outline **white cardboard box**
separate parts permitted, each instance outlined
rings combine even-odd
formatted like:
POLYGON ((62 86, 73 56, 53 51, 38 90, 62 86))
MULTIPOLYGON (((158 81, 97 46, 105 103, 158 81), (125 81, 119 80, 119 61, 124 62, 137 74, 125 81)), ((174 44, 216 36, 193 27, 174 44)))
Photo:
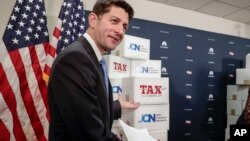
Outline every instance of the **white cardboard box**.
POLYGON ((242 110, 244 110, 246 106, 246 102, 248 102, 246 100, 242 100, 242 110))
POLYGON ((141 103, 142 104, 168 104, 169 102, 169 78, 145 78, 131 77, 129 78, 123 78, 123 81, 125 82, 122 83, 123 93, 124 94, 126 95, 126 99, 130 101, 137 101, 141 103))
POLYGON ((246 64, 245 65, 247 69, 250 69, 250 54, 249 52, 246 56, 246 64))
POLYGON ((248 92, 249 86, 241 85, 227 85, 227 99, 230 100, 247 100, 248 96, 248 92))
POLYGON ((241 93, 241 100, 247 100, 248 98, 248 94, 249 86, 241 86, 240 95, 241 93))
POLYGON ((111 55, 104 55, 105 60, 107 64, 107 66, 109 78, 119 78, 130 77, 130 60, 129 60, 125 58, 120 57, 113 55, 109 54, 111 55))
POLYGON ((227 100, 227 114, 230 115, 235 115, 240 116, 242 112, 243 108, 242 110, 242 101, 240 100, 227 100))
POLYGON ((134 110, 128 112, 124 114, 123 118, 124 122, 133 127, 140 129, 146 128, 149 131, 165 130, 169 130, 169 104, 165 104, 163 105, 140 105, 140 107, 134 110))
POLYGON ((244 68, 242 69, 236 69, 236 84, 241 85, 250 85, 250 69, 246 69, 244 68))
POLYGON ((237 121, 240 116, 236 115, 227 115, 227 128, 231 127, 229 126, 231 125, 235 125, 237 121))
POLYGON ((153 78, 160 78, 161 76, 161 60, 131 60, 131 77, 136 77, 153 78))
POLYGON ((230 100, 241 100, 240 88, 239 85, 227 85, 227 99, 230 100))
POLYGON ((113 100, 118 100, 119 95, 120 96, 124 96, 124 100, 125 99, 125 95, 122 94, 123 90, 123 89, 122 85, 123 81, 122 79, 114 78, 110 78, 110 82, 112 87, 113 96, 113 100))
POLYGON ((150 50, 150 40, 145 38, 137 37, 138 36, 125 35, 123 40, 122 41, 117 47, 114 51, 110 52, 113 54, 130 59, 136 59, 149 60, 150 50))

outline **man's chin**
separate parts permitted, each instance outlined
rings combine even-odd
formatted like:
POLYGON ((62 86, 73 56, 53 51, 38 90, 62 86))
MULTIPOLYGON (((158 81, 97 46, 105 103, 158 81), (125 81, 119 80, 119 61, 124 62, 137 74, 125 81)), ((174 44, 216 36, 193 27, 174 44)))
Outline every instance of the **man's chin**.
POLYGON ((118 45, 114 45, 116 46, 109 47, 108 50, 115 50, 116 49, 118 45))

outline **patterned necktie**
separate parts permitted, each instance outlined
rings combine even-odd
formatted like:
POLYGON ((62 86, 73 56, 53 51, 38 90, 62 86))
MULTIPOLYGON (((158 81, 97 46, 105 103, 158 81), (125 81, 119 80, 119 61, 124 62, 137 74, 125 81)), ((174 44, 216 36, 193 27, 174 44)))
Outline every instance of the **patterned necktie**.
POLYGON ((245 124, 250 124, 250 89, 249 87, 248 93, 248 97, 244 110, 244 118, 245 124))
POLYGON ((108 75, 106 62, 103 57, 100 62, 100 63, 102 67, 104 76, 105 82, 107 93, 108 95, 109 91, 108 87, 109 89, 108 84, 108 75))

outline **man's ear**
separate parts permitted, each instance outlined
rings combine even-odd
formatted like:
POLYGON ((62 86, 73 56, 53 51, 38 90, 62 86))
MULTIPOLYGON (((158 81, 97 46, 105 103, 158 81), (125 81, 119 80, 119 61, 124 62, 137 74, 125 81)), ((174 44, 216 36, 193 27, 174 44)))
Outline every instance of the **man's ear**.
POLYGON ((88 17, 89 25, 90 28, 94 28, 95 25, 97 20, 98 20, 98 18, 96 14, 92 12, 91 12, 88 17))

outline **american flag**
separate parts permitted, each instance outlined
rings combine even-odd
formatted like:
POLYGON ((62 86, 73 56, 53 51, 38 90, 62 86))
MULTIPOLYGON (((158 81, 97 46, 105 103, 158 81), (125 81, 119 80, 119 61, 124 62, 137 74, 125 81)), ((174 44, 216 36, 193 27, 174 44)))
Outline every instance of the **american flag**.
POLYGON ((47 26, 47 20, 45 14, 44 0, 17 0, 12 11, 3 36, 4 45, 0 45, 0 100, 0 141, 24 141, 28 140, 32 141, 36 140, 40 141, 44 141, 48 140, 49 115, 48 112, 47 95, 46 84, 42 77, 46 57, 46 53, 45 51, 49 41, 47 26))
POLYGON ((52 39, 50 45, 50 47, 48 51, 45 68, 44 71, 44 75, 43 77, 47 82, 49 77, 52 64, 57 54, 62 50, 68 45, 81 36, 82 36, 85 31, 85 16, 84 18, 85 13, 83 7, 83 1, 81 0, 64 0, 62 4, 58 19, 58 21, 57 25, 54 30, 52 39))

